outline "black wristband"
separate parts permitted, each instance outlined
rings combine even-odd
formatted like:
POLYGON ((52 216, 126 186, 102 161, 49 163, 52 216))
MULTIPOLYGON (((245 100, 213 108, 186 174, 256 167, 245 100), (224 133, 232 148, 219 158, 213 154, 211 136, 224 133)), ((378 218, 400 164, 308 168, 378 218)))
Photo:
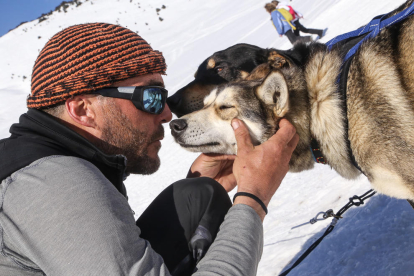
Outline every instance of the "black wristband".
POLYGON ((267 215, 268 213, 268 212, 267 208, 263 202, 256 196, 250 193, 244 192, 238 192, 234 195, 233 200, 234 203, 234 199, 235 200, 237 196, 245 196, 249 197, 253 199, 258 203, 259 203, 267 215))

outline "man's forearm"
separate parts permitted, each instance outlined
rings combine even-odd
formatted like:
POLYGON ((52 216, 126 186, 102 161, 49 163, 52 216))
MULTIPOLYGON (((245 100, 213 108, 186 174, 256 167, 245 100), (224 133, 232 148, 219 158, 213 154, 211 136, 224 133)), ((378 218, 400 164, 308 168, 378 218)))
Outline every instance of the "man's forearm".
POLYGON ((197 266, 198 270, 194 275, 200 276, 209 273, 215 273, 219 275, 249 275, 256 275, 258 264, 262 255, 263 245, 263 228, 261 220, 259 216, 253 208, 243 204, 239 204, 232 207, 226 216, 225 220, 222 224, 219 232, 215 240, 206 255, 197 266))

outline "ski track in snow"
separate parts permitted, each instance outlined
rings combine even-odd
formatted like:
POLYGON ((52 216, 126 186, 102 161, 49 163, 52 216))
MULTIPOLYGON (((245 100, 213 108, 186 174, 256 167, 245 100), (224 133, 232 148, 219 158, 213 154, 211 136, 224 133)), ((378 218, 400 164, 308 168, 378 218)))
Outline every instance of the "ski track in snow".
MULTIPOLYGON (((40 23, 36 20, 22 25, 0 38, 0 94, 3 99, 0 103, 0 138, 7 137, 10 125, 18 121, 18 116, 26 111, 25 100, 30 91, 30 73, 38 52, 51 36, 67 26, 89 22, 107 22, 121 25, 136 31, 156 49, 163 52, 169 66, 164 80, 171 94, 193 79, 194 73, 201 62, 211 54, 237 43, 250 43, 266 48, 289 49, 291 45, 285 36, 280 39, 263 7, 266 1, 246 0, 237 1, 213 0, 208 1, 194 0, 173 0, 168 2, 159 0, 103 0, 92 2, 83 0, 80 7, 70 6, 67 13, 54 12, 47 20, 40 23), (167 5, 157 15, 155 9, 167 5)), ((333 231, 290 275, 412 275, 414 270, 414 212, 405 200, 399 200, 376 194, 363 206, 353 207, 346 212, 333 231)), ((264 222, 264 249, 257 275, 277 275, 284 270, 325 231, 331 219, 294 229, 290 228, 308 221, 319 212, 331 209, 337 211, 348 202, 349 197, 362 194, 371 187, 364 176, 352 181, 345 180, 327 166, 315 165, 315 169, 299 173, 289 173, 269 205, 269 213, 264 222)), ((355 29, 369 22, 374 16, 391 11, 405 1, 369 0, 364 1, 350 0, 292 0, 291 4, 305 16, 300 23, 309 28, 329 28, 326 36, 320 41, 325 42, 338 35, 355 29)), ((160 154, 162 165, 158 172, 150 176, 130 176, 126 182, 130 204, 138 216, 159 193, 171 183, 184 177, 197 154, 187 152, 175 144, 166 125, 166 134, 160 154)))

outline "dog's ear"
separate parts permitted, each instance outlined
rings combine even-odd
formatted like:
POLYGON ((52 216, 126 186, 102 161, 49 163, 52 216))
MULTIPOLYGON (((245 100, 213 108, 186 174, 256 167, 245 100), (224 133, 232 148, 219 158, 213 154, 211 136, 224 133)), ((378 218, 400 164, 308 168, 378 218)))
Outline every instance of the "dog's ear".
POLYGON ((277 52, 277 50, 272 49, 270 50, 269 51, 268 58, 268 62, 270 66, 276 69, 279 69, 285 66, 289 66, 289 64, 288 60, 277 52))
POLYGON ((287 84, 285 79, 281 72, 277 71, 272 71, 266 78, 263 82, 257 89, 257 95, 259 99, 263 101, 267 105, 274 106, 274 113, 277 117, 281 117, 285 116, 289 109, 289 96, 287 84))
POLYGON ((254 80, 258 80, 263 79, 270 73, 271 69, 270 65, 267 63, 263 63, 256 67, 256 68, 244 79, 249 81, 254 80))

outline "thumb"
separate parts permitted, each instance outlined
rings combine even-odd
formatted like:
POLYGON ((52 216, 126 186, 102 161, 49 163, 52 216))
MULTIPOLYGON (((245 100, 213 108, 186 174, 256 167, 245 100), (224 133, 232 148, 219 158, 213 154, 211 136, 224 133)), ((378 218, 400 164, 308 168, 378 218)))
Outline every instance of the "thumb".
POLYGON ((253 148, 253 146, 249 132, 249 131, 245 125, 244 122, 238 119, 234 118, 231 123, 232 126, 235 134, 235 136, 237 143, 237 152, 239 152, 242 150, 249 150, 253 148))

